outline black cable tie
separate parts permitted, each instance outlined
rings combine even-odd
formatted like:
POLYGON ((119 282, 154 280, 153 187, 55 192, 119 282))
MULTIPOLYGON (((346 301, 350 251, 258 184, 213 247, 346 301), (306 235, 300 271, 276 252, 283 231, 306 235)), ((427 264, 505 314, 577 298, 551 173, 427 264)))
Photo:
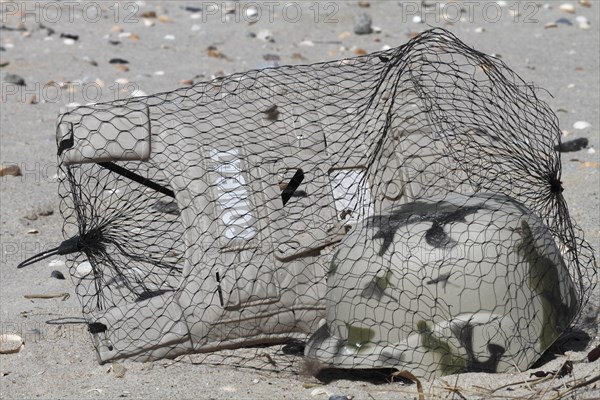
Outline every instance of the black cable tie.
POLYGON ((77 235, 62 242, 58 247, 38 253, 31 257, 21 262, 17 267, 19 269, 37 262, 48 258, 55 255, 64 255, 73 253, 77 252, 81 250, 80 236, 77 235))
POLYGON ((152 189, 158 192, 166 195, 172 198, 175 198, 175 193, 170 189, 155 182, 145 178, 112 162, 102 162, 97 164, 113 172, 123 176, 152 189))

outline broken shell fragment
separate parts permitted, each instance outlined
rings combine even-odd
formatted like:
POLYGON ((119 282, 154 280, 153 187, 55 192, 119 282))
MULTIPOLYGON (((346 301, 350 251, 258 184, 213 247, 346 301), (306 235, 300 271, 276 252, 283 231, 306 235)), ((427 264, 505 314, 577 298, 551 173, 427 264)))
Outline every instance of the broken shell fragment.
POLYGON ((8 354, 17 353, 21 351, 24 346, 24 342, 22 338, 18 335, 14 334, 2 334, 0 337, 0 354, 8 354))

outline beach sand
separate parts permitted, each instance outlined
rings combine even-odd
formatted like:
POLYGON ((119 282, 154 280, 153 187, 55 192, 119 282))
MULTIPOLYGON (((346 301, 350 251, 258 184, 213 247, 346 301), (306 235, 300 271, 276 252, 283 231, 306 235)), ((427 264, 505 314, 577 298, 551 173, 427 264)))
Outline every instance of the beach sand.
MULTIPOLYGON (((71 103, 106 101, 128 97, 135 89, 148 94, 176 89, 186 80, 199 82, 230 73, 272 66, 276 57, 280 65, 321 62, 406 44, 412 34, 437 26, 447 28, 467 44, 487 54, 495 54, 524 79, 546 89, 552 96, 543 96, 558 116, 565 140, 585 137, 590 141, 586 149, 562 155, 564 193, 572 217, 581 226, 598 259, 600 244, 599 114, 600 106, 600 2, 591 1, 591 8, 572 0, 573 13, 559 9, 560 2, 458 2, 430 1, 433 11, 424 12, 419 1, 370 1, 367 8, 355 2, 255 2, 257 13, 249 17, 238 8, 226 15, 223 2, 204 2, 205 12, 192 9, 201 3, 174 1, 67 2, 3 2, 0 57, 1 71, 21 75, 27 86, 3 86, 0 117, 0 160, 3 165, 19 165, 22 176, 0 176, 0 227, 2 254, 0 265, 1 334, 19 334, 26 342, 19 353, 0 355, 0 398, 5 399, 31 398, 92 399, 98 398, 327 399, 332 395, 346 395, 358 399, 417 399, 417 385, 402 380, 389 383, 383 378, 367 378, 348 372, 334 374, 331 382, 300 373, 303 361, 300 357, 282 359, 290 365, 285 369, 239 367, 236 360, 275 356, 281 348, 246 349, 214 356, 214 364, 199 356, 145 363, 122 361, 117 365, 100 365, 82 317, 72 281, 49 278, 53 268, 45 261, 17 271, 18 262, 62 242, 62 220, 59 210, 55 129, 60 109, 71 103), (368 12, 378 33, 359 35, 353 33, 355 15, 368 12), (70 298, 26 299, 24 294, 69 292, 70 298), (108 62, 113 58, 125 59, 127 69, 108 62), (590 122, 586 129, 574 129, 577 121, 590 122), (61 88, 62 82, 71 82, 71 89, 61 88), (207 49, 214 45, 212 57, 207 49)), ((422 382, 425 398, 552 398, 573 385, 600 374, 600 361, 588 362, 585 355, 600 343, 597 322, 599 296, 597 290, 577 327, 578 335, 553 347, 538 370, 559 370, 566 360, 574 361, 573 374, 539 383, 519 383, 530 379, 531 370, 506 374, 471 373, 422 382)), ((576 390, 574 399, 600 398, 600 381, 576 390)))

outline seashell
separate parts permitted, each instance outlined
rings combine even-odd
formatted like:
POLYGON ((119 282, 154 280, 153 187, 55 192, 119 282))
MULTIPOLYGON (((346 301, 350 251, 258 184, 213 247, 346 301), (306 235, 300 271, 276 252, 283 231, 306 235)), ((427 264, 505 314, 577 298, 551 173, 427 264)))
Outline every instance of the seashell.
POLYGON ((24 346, 24 342, 22 338, 18 335, 14 334, 2 334, 0 337, 0 354, 8 354, 17 353, 21 351, 24 346))
POLYGON ((572 14, 575 13, 575 6, 569 3, 564 3, 558 8, 563 12, 572 14))
POLYGON ((0 177, 5 176, 21 176, 21 171, 19 166, 17 165, 4 165, 0 166, 0 177))
POLYGON ((573 124, 573 128, 579 130, 587 129, 587 128, 591 127, 591 123, 590 123, 586 121, 578 121, 573 124))

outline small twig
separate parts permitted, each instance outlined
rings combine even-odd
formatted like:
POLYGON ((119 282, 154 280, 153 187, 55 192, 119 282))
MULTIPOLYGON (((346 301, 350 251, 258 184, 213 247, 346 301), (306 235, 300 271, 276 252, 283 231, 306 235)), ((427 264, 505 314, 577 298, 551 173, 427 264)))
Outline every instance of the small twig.
MULTIPOLYGON (((460 396, 461 399, 466 400, 468 399, 461 393, 460 392, 459 388, 455 385, 457 384, 455 382, 454 387, 450 386, 448 383, 443 380, 439 380, 445 385, 445 389, 460 396)), ((459 378, 457 375, 457 383, 459 378)))
MULTIPOLYGON (((550 389, 550 385, 558 378, 562 378, 566 373, 563 370, 567 365, 570 361, 568 358, 562 365, 561 367, 556 373, 552 374, 552 378, 550 381, 549 385, 546 389, 542 391, 540 398, 543 398, 550 389)), ((572 362, 571 365, 571 371, 568 373, 572 373, 572 362)), ((553 390, 557 390, 559 389, 555 389, 553 390)))
POLYGON ((562 398, 567 394, 575 390, 589 385, 598 381, 600 381, 600 375, 598 375, 586 381, 581 382, 569 388, 563 392, 559 392, 555 398, 553 399, 557 400, 562 398))
POLYGON ((273 359, 268 353, 264 352, 259 355, 262 357, 268 358, 267 359, 270 365, 277 366, 276 362, 273 359))
POLYGON ((62 302, 63 301, 67 300, 70 296, 70 294, 66 292, 60 292, 62 293, 57 293, 35 294, 28 294, 24 295, 24 298, 29 299, 47 299, 58 298, 62 298, 62 302))
POLYGON ((533 391, 534 390, 527 383, 531 383, 536 382, 533 384, 537 384, 540 383, 545 380, 549 380, 551 378, 547 377, 541 377, 543 378, 539 378, 509 383, 498 387, 490 391, 490 393, 493 393, 502 389, 504 389, 513 386, 523 384, 527 384, 529 389, 533 391))

